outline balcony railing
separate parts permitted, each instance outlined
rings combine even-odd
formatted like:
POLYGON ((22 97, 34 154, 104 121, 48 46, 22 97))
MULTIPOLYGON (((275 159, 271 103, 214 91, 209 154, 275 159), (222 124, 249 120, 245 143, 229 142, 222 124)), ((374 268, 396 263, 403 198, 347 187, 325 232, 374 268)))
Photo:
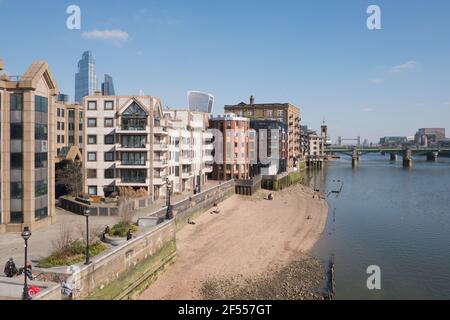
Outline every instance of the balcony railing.
POLYGON ((145 166, 146 164, 146 160, 121 160, 121 165, 125 165, 140 166, 145 166))
POLYGON ((119 126, 120 131, 121 130, 130 131, 146 131, 147 127, 146 125, 131 125, 123 124, 119 126))
POLYGON ((121 178, 121 182, 124 183, 146 183, 146 176, 131 177, 123 176, 121 178))

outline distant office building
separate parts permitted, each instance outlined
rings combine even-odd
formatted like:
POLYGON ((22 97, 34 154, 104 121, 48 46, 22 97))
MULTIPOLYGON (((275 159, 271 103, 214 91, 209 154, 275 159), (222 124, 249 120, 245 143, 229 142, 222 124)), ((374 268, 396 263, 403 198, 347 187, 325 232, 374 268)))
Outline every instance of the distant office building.
POLYGON ((224 108, 226 113, 233 113, 237 116, 249 118, 253 120, 258 119, 275 119, 285 124, 288 129, 288 167, 291 168, 297 167, 298 163, 302 158, 300 134, 300 109, 289 103, 271 103, 255 104, 253 95, 252 97, 251 95, 249 104, 242 102, 236 105, 226 105, 224 108))
POLYGON ((382 146, 397 146, 407 142, 408 141, 406 136, 388 136, 380 138, 379 143, 382 146))
POLYGON ((101 87, 102 95, 105 96, 114 96, 115 94, 113 79, 110 75, 106 74, 104 76, 104 82, 103 82, 101 87))
POLYGON ((79 103, 83 103, 83 97, 88 96, 92 96, 96 90, 97 86, 97 81, 95 67, 95 61, 91 51, 85 51, 82 56, 82 58, 78 63, 78 71, 75 75, 75 102, 79 103))
POLYGON ((420 128, 415 135, 415 143, 423 146, 427 146, 432 144, 436 144, 442 140, 443 140, 447 137, 446 136, 445 128, 420 128))
POLYGON ((275 120, 250 120, 250 128, 255 130, 257 135, 256 139, 257 149, 257 164, 252 163, 252 177, 259 174, 264 175, 276 175, 287 171, 288 151, 288 143, 287 126, 282 122, 275 120), (260 159, 264 157, 267 159, 260 159))
MULTIPOLYGON (((48 225, 55 222, 55 184, 54 180, 55 168, 55 98, 58 93, 58 89, 47 63, 43 61, 36 61, 28 69, 24 75, 12 77, 5 75, 0 75, 0 132, 1 136, 0 145, 0 169, 2 173, 0 177, 0 232, 13 232, 20 233, 26 225, 32 230, 48 225)), ((0 72, 3 68, 3 63, 0 58, 0 72)))
POLYGON ((201 91, 188 91, 188 98, 189 110, 192 111, 211 113, 214 101, 214 97, 212 94, 200 92, 201 91))

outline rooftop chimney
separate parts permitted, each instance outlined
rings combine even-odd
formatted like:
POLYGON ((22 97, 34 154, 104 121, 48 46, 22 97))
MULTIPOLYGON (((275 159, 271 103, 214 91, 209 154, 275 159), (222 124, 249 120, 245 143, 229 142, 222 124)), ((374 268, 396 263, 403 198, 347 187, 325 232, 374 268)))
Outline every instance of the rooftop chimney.
POLYGON ((250 97, 250 105, 253 105, 254 103, 254 97, 252 94, 250 97))

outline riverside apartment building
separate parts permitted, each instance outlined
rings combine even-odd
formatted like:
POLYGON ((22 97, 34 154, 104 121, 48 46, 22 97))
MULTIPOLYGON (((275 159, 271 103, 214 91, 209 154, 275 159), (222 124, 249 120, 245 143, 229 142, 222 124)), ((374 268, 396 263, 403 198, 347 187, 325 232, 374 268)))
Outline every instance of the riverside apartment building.
POLYGON ((288 168, 293 168, 298 167, 298 163, 303 160, 302 157, 301 147, 300 126, 301 116, 299 108, 289 103, 269 103, 255 104, 253 96, 251 96, 249 104, 242 102, 236 105, 226 105, 224 108, 226 113, 232 113, 238 116, 248 118, 252 120, 267 120, 272 119, 280 121, 287 126, 288 140, 288 168))
POLYGON ((2 173, 0 177, 0 232, 21 232, 24 226, 28 226, 32 230, 51 224, 56 220, 54 191, 56 146, 55 121, 55 97, 58 92, 58 88, 47 63, 43 61, 35 61, 22 76, 9 76, 2 73, 4 66, 0 58, 0 153, 1 159, 0 164, 2 173))
POLYGON ((213 158, 211 154, 213 147, 212 139, 213 137, 212 133, 208 132, 208 114, 204 112, 191 111, 187 110, 174 109, 172 110, 164 110, 164 116, 166 121, 168 138, 169 142, 167 155, 168 177, 173 187, 173 192, 177 193, 181 193, 185 191, 192 191, 198 186, 203 186, 207 181, 207 175, 212 172, 212 166, 213 158))
POLYGON ((206 181, 206 175, 210 169, 206 164, 204 144, 208 137, 206 133, 207 124, 204 113, 178 110, 162 110, 160 99, 149 96, 104 96, 98 94, 84 98, 85 147, 83 153, 85 173, 85 192, 90 195, 106 197, 124 188, 131 188, 142 191, 153 200, 157 200, 166 196, 167 182, 171 183, 173 192, 181 192, 194 189, 198 184, 203 185, 206 181))
POLYGON ((167 151, 167 141, 165 133, 159 124, 162 117, 161 103, 159 99, 149 96, 102 96, 99 92, 97 95, 84 97, 84 120, 85 126, 84 135, 85 146, 83 154, 85 175, 85 193, 94 196, 109 196, 120 187, 129 187, 144 190, 147 195, 154 195, 156 190, 166 183, 160 177, 164 174, 155 175, 152 163, 156 157, 155 153, 167 151))

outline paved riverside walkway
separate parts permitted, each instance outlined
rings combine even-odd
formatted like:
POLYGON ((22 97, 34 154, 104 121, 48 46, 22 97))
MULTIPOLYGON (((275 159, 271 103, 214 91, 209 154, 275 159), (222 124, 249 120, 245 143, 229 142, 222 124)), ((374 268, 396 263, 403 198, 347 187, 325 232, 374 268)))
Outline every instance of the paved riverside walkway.
MULTIPOLYGON (((80 237, 86 226, 86 217, 57 208, 56 210, 57 220, 55 224, 33 231, 29 241, 28 255, 33 267, 37 261, 50 255, 54 249, 53 243, 60 236, 62 226, 67 226, 72 232, 72 237, 80 237)), ((5 233, 0 235, 0 273, 3 274, 3 269, 5 264, 11 256, 14 260, 17 267, 22 267, 24 263, 24 242, 20 234, 5 233)), ((121 217, 91 216, 89 219, 89 226, 90 230, 98 230, 99 235, 103 230, 107 224, 111 227, 119 221, 121 217)), ((160 199, 148 207, 140 209, 134 212, 133 220, 137 221, 138 218, 149 215, 165 206, 165 199, 160 199)), ((170 200, 173 203, 183 200, 192 195, 192 191, 187 193, 173 195, 170 200)), ((218 184, 216 181, 208 181, 202 188, 202 192, 218 184)))

